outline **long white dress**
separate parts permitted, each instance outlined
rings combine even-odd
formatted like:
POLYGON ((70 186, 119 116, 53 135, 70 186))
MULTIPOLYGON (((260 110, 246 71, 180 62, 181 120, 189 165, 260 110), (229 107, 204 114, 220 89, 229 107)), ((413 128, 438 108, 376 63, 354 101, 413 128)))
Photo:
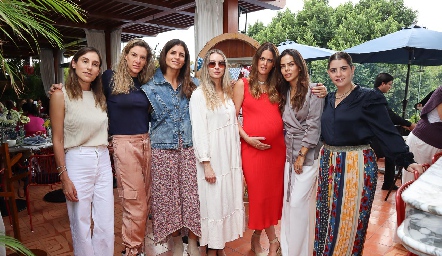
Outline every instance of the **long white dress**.
POLYGON ((225 247, 225 243, 236 239, 242 236, 245 229, 245 216, 243 200, 243 177, 241 165, 240 146, 240 141, 236 114, 234 105, 231 99, 226 100, 224 104, 213 111, 208 109, 204 95, 201 88, 197 88, 192 95, 189 106, 192 125, 192 131, 193 145, 197 161, 197 173, 201 215, 201 231, 200 246, 207 246, 212 249, 221 249, 225 247), (210 161, 212 167, 216 176, 216 182, 212 185, 205 180, 203 161, 210 161))

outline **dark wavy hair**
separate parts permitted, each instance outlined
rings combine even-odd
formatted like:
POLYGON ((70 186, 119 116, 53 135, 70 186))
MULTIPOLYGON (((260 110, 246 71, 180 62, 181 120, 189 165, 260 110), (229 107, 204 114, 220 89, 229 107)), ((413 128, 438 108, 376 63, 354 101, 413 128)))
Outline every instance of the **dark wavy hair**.
POLYGON ((282 75, 281 68, 281 61, 282 57, 288 55, 292 56, 296 66, 297 66, 300 71, 298 77, 296 87, 296 93, 290 97, 290 103, 293 109, 297 110, 301 109, 305 101, 306 95, 308 91, 309 81, 308 69, 305 61, 302 56, 297 50, 293 49, 285 49, 280 55, 277 60, 278 76, 278 89, 280 96, 280 109, 282 113, 287 101, 287 94, 291 87, 289 82, 286 81, 282 75))
POLYGON ((171 48, 178 45, 183 47, 185 52, 185 60, 184 64, 181 68, 179 74, 178 79, 182 84, 182 92, 186 97, 186 98, 190 99, 192 92, 196 89, 196 85, 193 82, 190 76, 190 57, 188 49, 186 44, 182 40, 176 39, 172 39, 166 43, 161 52, 159 62, 162 73, 165 74, 167 70, 166 58, 167 54, 171 48))
MULTIPOLYGON (((101 68, 102 62, 101 56, 99 52, 96 48, 92 47, 83 47, 75 53, 69 65, 68 75, 65 86, 67 94, 70 99, 82 99, 83 92, 79 82, 78 77, 72 65, 73 62, 77 63, 80 57, 90 52, 94 52, 98 55, 100 63, 98 68, 101 68)), ((91 89, 94 95, 95 103, 96 106, 100 106, 106 112, 106 101, 104 93, 103 94, 101 75, 101 70, 99 73, 95 80, 91 82, 91 89)))
MULTIPOLYGON (((249 77, 250 78, 249 82, 249 86, 251 94, 254 98, 259 98, 261 94, 260 91, 260 87, 258 83, 258 66, 259 60, 262 54, 265 50, 269 50, 272 53, 274 62, 276 62, 278 57, 278 51, 276 47, 272 43, 266 42, 261 45, 256 52, 253 57, 251 71, 249 77)), ((271 103, 278 103, 280 99, 279 94, 276 88, 277 80, 275 72, 276 64, 269 73, 266 83, 269 87, 268 93, 269 99, 271 103)))

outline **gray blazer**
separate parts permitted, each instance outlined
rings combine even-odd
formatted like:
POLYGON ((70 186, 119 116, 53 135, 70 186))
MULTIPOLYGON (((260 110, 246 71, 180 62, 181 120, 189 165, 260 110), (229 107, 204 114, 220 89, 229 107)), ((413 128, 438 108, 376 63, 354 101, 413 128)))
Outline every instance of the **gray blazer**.
POLYGON ((286 133, 285 137, 286 149, 286 162, 294 163, 302 146, 309 148, 309 150, 305 158, 304 165, 309 166, 313 165, 313 161, 318 158, 320 147, 322 146, 319 141, 321 130, 321 117, 324 106, 325 98, 319 98, 312 94, 311 88, 317 85, 315 83, 310 83, 303 107, 297 111, 290 106, 290 89, 287 93, 287 100, 282 117, 286 133))

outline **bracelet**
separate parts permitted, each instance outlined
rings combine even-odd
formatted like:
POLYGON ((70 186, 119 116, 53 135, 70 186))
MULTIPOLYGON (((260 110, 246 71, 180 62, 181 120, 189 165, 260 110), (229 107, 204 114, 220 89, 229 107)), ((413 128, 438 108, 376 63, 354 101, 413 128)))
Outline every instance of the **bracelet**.
POLYGON ((63 168, 66 169, 66 166, 60 166, 56 167, 56 169, 57 171, 63 168))
POLYGON ((305 154, 302 153, 302 151, 299 151, 298 154, 298 156, 305 157, 305 154))
POLYGON ((58 173, 58 177, 60 177, 63 172, 67 171, 67 169, 65 168, 60 172, 58 173))

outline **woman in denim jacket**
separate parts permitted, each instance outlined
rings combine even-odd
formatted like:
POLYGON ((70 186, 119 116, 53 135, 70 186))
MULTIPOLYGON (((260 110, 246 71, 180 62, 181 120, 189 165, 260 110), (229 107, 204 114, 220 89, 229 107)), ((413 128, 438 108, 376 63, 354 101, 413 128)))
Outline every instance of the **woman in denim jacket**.
POLYGON ((192 143, 192 131, 189 110, 189 99, 198 82, 190 77, 190 58, 187 46, 182 40, 174 39, 166 43, 160 54, 160 67, 156 71, 153 78, 141 88, 146 94, 151 104, 151 127, 150 131, 152 151, 152 209, 154 242, 159 243, 167 242, 168 237, 172 236, 174 244, 173 249, 173 255, 183 255, 184 248, 181 235, 188 231, 189 240, 187 252, 190 255, 200 255, 197 245, 197 239, 201 236, 200 213, 197 179, 196 161, 192 143))

